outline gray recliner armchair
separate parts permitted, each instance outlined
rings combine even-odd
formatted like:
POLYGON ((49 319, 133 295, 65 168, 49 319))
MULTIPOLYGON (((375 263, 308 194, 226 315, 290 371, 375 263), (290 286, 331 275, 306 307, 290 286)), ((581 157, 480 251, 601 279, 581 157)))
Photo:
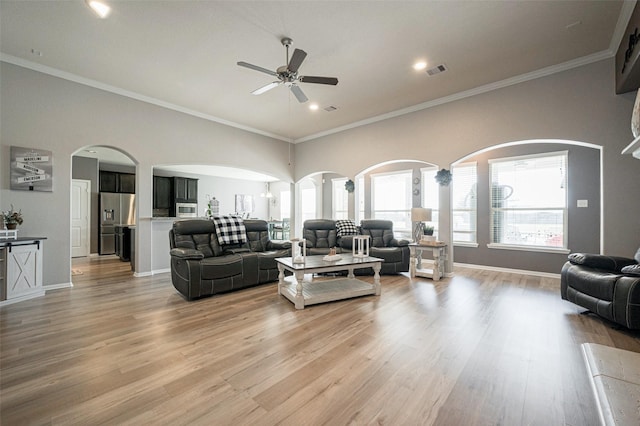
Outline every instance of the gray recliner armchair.
POLYGON ((393 222, 389 220, 384 220, 371 219, 367 220, 362 220, 360 225, 361 229, 361 234, 370 236, 370 255, 384 259, 382 266, 381 273, 388 274, 392 274, 409 271, 410 258, 409 241, 395 238, 393 230, 393 222))
POLYGON ((631 329, 640 329, 640 248, 633 259, 629 258, 583 253, 576 253, 570 254, 561 271, 561 297, 602 317, 631 329))

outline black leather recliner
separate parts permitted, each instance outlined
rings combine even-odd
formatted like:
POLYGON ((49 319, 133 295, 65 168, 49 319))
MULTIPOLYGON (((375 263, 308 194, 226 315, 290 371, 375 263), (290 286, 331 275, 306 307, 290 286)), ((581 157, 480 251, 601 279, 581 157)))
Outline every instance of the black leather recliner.
POLYGON ((581 253, 570 254, 561 271, 561 297, 586 309, 602 317, 631 329, 640 329, 640 248, 633 259, 629 258, 581 253))
MULTIPOLYGON (((362 235, 367 235, 371 237, 370 244, 370 255, 383 259, 381 274, 393 274, 409 271, 410 252, 408 247, 409 241, 395 239, 393 231, 393 222, 388 220, 377 220, 372 219, 361 221, 360 231, 362 235)), ((352 236, 337 237, 336 220, 324 219, 313 219, 304 221, 303 233, 307 246, 307 255, 327 255, 330 249, 335 247, 337 253, 350 253, 352 249, 352 236)), ((369 268, 355 270, 355 274, 373 274, 373 270, 369 268)))
POLYGON ((219 245, 214 223, 207 219, 185 219, 174 222, 170 235, 171 274, 174 287, 189 300, 253 286, 279 279, 275 257, 291 257, 290 242, 276 242, 269 239, 268 223, 263 220, 244 220, 248 242, 240 245, 219 245))

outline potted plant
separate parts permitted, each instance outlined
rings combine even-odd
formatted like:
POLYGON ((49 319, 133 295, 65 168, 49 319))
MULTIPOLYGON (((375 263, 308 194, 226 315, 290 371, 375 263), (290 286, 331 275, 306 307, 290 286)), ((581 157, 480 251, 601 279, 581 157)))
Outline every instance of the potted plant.
POLYGON ((434 227, 431 225, 423 224, 423 235, 422 239, 426 241, 435 241, 435 237, 433 235, 434 231, 434 227))
POLYGON ((23 219, 22 215, 21 210, 15 212, 13 205, 11 205, 11 209, 1 212, 3 222, 6 229, 16 229, 17 225, 21 225, 23 223, 23 219))

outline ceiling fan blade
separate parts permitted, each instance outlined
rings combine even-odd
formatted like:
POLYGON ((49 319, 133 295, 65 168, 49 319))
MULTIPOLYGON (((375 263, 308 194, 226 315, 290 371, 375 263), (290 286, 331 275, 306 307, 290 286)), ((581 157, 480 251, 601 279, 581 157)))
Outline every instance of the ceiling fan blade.
POLYGON ((251 64, 245 62, 239 61, 241 62, 237 62, 237 65, 251 69, 268 74, 274 76, 278 76, 276 72, 274 71, 269 70, 265 68, 251 64))
POLYGON ((296 73, 307 55, 307 53, 300 49, 295 49, 291 58, 288 65, 288 70, 293 73, 296 73))
POLYGON ((307 76, 300 76, 299 79, 300 82, 309 83, 323 84, 332 85, 336 85, 338 84, 338 80, 337 78, 329 77, 307 76))
POLYGON ((257 89, 250 93, 254 95, 259 95, 263 93, 276 87, 282 83, 281 81, 275 81, 257 89))
POLYGON ((303 103, 308 101, 308 99, 299 86, 293 84, 290 88, 293 93, 296 97, 299 102, 303 103))

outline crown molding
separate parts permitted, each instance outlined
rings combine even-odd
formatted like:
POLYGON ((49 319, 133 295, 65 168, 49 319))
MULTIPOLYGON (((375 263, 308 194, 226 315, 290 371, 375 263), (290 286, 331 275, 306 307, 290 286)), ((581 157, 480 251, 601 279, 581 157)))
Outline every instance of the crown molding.
POLYGON ((456 101, 507 87, 554 74, 596 62, 615 56, 615 52, 608 49, 593 54, 562 63, 496 82, 488 84, 447 96, 366 119, 294 140, 293 143, 300 143, 309 141, 333 134, 378 122, 456 101))
POLYGON ((221 124, 264 136, 288 142, 292 142, 291 138, 257 129, 187 108, 155 98, 144 95, 115 86, 110 85, 51 67, 40 64, 0 52, 0 61, 36 71, 66 80, 126 97, 161 107, 221 124))

